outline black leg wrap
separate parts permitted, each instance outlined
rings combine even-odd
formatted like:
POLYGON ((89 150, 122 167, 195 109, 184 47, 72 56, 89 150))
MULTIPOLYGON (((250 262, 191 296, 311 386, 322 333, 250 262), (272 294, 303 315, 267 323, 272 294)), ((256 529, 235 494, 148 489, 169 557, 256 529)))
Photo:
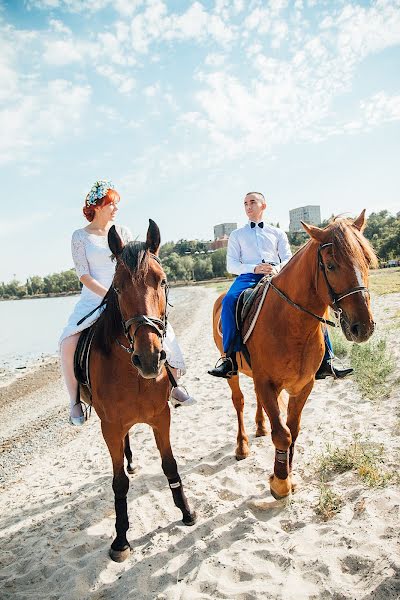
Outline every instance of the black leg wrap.
POLYGON ((129 547, 126 537, 126 533, 129 528, 128 516, 127 511, 127 501, 126 497, 122 498, 115 498, 116 525, 116 531, 117 537, 113 542, 111 547, 115 550, 122 550, 129 547))
POLYGON ((289 469, 289 452, 276 449, 275 452, 275 459, 274 472, 276 476, 280 479, 285 479, 288 477, 289 469))
POLYGON ((290 447, 289 450, 289 466, 290 470, 292 469, 292 465, 294 452, 294 442, 293 442, 290 447))
POLYGON ((183 522, 188 525, 194 524, 195 520, 195 514, 192 514, 189 507, 187 499, 184 493, 182 483, 179 475, 173 478, 168 478, 168 482, 173 496, 174 504, 181 510, 183 517, 183 522))

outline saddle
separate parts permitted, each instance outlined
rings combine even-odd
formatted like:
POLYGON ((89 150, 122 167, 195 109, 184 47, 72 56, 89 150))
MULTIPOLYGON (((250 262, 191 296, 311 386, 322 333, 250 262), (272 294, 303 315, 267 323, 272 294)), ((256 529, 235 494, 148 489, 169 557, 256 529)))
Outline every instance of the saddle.
POLYGON ((74 356, 74 373, 77 380, 80 385, 86 386, 91 398, 91 388, 89 370, 89 360, 92 341, 94 336, 96 322, 88 328, 82 331, 78 341, 74 356))
POLYGON ((243 346, 242 350, 249 365, 251 366, 249 353, 245 345, 253 330, 267 294, 271 277, 270 275, 266 275, 260 280, 254 288, 248 288, 241 293, 236 304, 236 324, 241 337, 243 346))

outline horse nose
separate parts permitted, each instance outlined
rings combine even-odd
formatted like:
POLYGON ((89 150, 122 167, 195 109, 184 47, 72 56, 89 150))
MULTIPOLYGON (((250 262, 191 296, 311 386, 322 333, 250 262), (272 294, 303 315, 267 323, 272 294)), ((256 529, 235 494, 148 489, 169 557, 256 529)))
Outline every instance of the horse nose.
POLYGON ((133 354, 131 359, 132 363, 135 367, 139 368, 141 367, 141 363, 140 358, 138 354, 133 354))
POLYGON ((353 323, 351 327, 351 332, 357 339, 360 335, 361 329, 361 324, 358 322, 354 323, 353 323))
POLYGON ((161 350, 160 355, 160 362, 166 360, 166 352, 163 350, 161 350))

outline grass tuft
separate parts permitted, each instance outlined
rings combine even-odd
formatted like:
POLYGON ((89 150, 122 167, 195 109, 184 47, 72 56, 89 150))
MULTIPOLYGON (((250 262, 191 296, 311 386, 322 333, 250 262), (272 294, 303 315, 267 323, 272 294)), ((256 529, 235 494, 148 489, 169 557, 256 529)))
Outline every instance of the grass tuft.
POLYGON ((328 445, 326 451, 319 459, 318 471, 322 481, 324 482, 326 478, 336 473, 343 473, 347 471, 355 470, 361 478, 365 484, 371 487, 382 487, 388 483, 393 475, 383 469, 384 457, 384 450, 382 445, 359 441, 358 436, 352 443, 345 447, 340 448, 338 447, 333 448, 328 445))
POLYGON ((387 378, 395 370, 395 362, 391 353, 387 347, 386 339, 382 338, 376 340, 372 340, 360 345, 354 344, 351 348, 351 363, 354 369, 354 378, 363 397, 369 398, 371 400, 389 396, 393 384, 387 383, 387 378))
POLYGON ((333 491, 326 483, 321 483, 320 490, 319 501, 316 509, 318 514, 326 521, 332 518, 334 515, 338 513, 343 505, 343 500, 341 496, 333 491))

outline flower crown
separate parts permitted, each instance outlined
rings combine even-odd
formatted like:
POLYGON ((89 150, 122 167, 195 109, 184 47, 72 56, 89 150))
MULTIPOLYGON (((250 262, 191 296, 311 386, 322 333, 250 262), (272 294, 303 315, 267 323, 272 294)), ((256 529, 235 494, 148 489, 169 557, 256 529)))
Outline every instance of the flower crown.
POLYGON ((103 180, 97 180, 93 185, 85 200, 85 205, 88 207, 92 205, 96 205, 97 201, 98 200, 104 197, 109 189, 114 189, 113 183, 111 181, 103 180))

